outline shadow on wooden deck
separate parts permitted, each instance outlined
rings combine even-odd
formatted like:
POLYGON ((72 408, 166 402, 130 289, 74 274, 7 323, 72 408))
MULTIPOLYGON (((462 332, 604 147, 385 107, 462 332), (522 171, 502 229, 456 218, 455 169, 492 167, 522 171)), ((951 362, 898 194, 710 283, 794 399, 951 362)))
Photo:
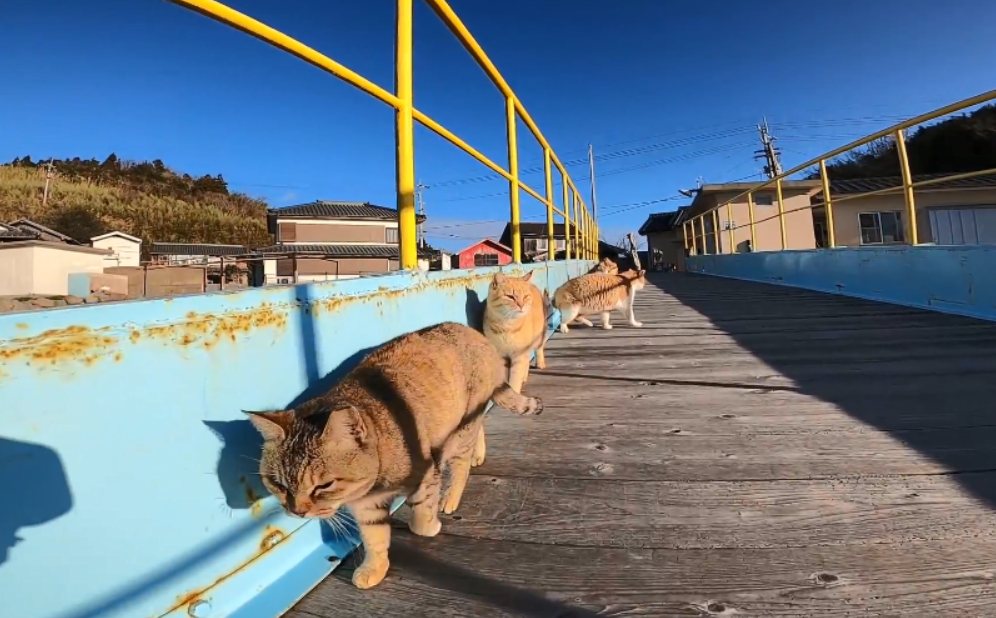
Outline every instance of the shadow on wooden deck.
POLYGON ((443 533, 434 539, 416 538, 398 529, 392 548, 392 570, 380 588, 359 592, 348 583, 348 568, 329 579, 299 603, 289 616, 514 616, 564 618, 571 616, 989 616, 996 587, 996 453, 992 403, 996 398, 996 324, 759 284, 670 274, 657 276, 638 298, 637 316, 645 327, 633 330, 616 316, 612 332, 579 327, 550 341, 547 372, 534 372, 525 391, 544 397, 546 412, 526 419, 497 411, 488 418, 488 461, 473 475, 459 513, 444 519, 443 533))

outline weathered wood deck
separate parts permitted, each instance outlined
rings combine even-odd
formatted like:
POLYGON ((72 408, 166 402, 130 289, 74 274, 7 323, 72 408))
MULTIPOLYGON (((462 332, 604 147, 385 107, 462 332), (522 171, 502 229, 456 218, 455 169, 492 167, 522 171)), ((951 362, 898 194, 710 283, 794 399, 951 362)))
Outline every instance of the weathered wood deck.
POLYGON ((353 616, 515 616, 560 618, 587 616, 734 616, 775 617, 911 616, 996 616, 996 324, 784 288, 668 273, 656 277, 638 298, 637 316, 645 326, 636 331, 615 316, 612 332, 579 327, 552 340, 545 374, 534 373, 526 389, 546 400, 544 416, 520 418, 497 409, 488 420, 488 460, 474 474, 458 515, 445 518, 442 534, 425 540, 396 529, 389 578, 373 591, 358 591, 347 582, 351 569, 340 569, 288 614, 294 618, 353 616))

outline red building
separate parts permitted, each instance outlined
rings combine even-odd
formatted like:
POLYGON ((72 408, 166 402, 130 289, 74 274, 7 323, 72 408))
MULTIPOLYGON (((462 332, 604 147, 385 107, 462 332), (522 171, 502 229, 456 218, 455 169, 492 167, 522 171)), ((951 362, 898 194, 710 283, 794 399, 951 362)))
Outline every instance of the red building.
POLYGON ((512 262, 512 249, 491 239, 484 239, 458 252, 456 256, 454 267, 463 269, 468 268, 505 265, 512 262))

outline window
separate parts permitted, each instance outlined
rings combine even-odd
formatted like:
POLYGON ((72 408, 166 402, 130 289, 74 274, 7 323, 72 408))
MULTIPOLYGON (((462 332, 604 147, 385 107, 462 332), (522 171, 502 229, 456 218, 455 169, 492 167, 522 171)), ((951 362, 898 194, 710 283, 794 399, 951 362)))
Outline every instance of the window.
POLYGON ((523 251, 528 254, 534 254, 537 250, 537 239, 533 238, 523 239, 523 251))
POLYGON ((478 267, 495 266, 499 265, 499 255, 492 253, 479 253, 474 255, 474 266, 478 267))
POLYGON ((754 204, 757 206, 772 206, 774 203, 773 195, 770 193, 759 193, 753 195, 754 204))
POLYGON ((547 251, 548 245, 548 239, 544 238, 536 239, 536 246, 538 251, 543 252, 547 251))
POLYGON ((859 222, 861 237, 861 244, 865 245, 872 244, 878 244, 901 243, 905 242, 901 211, 884 211, 880 212, 868 212, 859 214, 859 222))
POLYGON ((386 232, 386 243, 393 244, 399 243, 399 232, 398 228, 392 227, 385 228, 386 232))

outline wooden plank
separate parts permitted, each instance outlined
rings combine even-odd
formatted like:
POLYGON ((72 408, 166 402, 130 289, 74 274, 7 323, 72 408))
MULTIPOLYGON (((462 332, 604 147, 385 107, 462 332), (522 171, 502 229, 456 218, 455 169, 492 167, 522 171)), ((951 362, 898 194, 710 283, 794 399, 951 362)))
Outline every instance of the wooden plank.
POLYGON ((513 477, 604 478, 639 480, 725 480, 838 478, 871 475, 939 474, 996 469, 996 427, 946 428, 887 433, 870 428, 864 431, 829 431, 791 434, 733 434, 717 431, 699 433, 676 424, 627 423, 624 412, 616 420, 600 425, 573 426, 568 422, 530 423, 528 418, 510 418, 488 425, 488 460, 477 470, 482 474, 513 477))
POLYGON ((365 615, 444 616, 732 616, 787 617, 875 615, 989 616, 996 588, 996 424, 991 413, 996 391, 996 324, 799 290, 703 277, 660 275, 637 296, 636 314, 645 327, 633 330, 617 318, 613 331, 578 327, 549 341, 546 371, 532 372, 526 391, 543 397, 547 410, 539 417, 521 418, 499 410, 488 417, 488 461, 474 471, 460 511, 444 521, 443 533, 435 539, 417 539, 398 529, 392 548, 392 572, 378 589, 359 592, 348 583, 348 568, 320 586, 290 613, 295 618, 365 615))
MULTIPOLYGON (((474 476, 469 483, 459 515, 444 519, 444 529, 447 535, 529 543, 542 539, 543 544, 627 548, 706 549, 757 548, 807 548, 832 545, 896 544, 925 540, 965 543, 977 538, 996 538, 996 513, 975 499, 950 477, 863 478, 847 480, 748 482, 666 482, 556 479, 540 478, 532 479, 474 476)), ((981 473, 977 484, 996 484, 996 472, 981 473)))
POLYGON ((973 544, 950 544, 946 542, 914 542, 895 545, 830 546, 811 551, 795 549, 619 549, 508 542, 462 538, 443 534, 433 539, 416 539, 399 530, 392 545, 392 569, 380 587, 363 592, 349 585, 350 569, 341 569, 306 597, 289 616, 293 618, 347 616, 465 617, 469 616, 551 618, 610 616, 757 616, 785 618, 877 616, 924 616, 981 617, 991 615, 996 584, 993 558, 996 546, 990 538, 973 544))

